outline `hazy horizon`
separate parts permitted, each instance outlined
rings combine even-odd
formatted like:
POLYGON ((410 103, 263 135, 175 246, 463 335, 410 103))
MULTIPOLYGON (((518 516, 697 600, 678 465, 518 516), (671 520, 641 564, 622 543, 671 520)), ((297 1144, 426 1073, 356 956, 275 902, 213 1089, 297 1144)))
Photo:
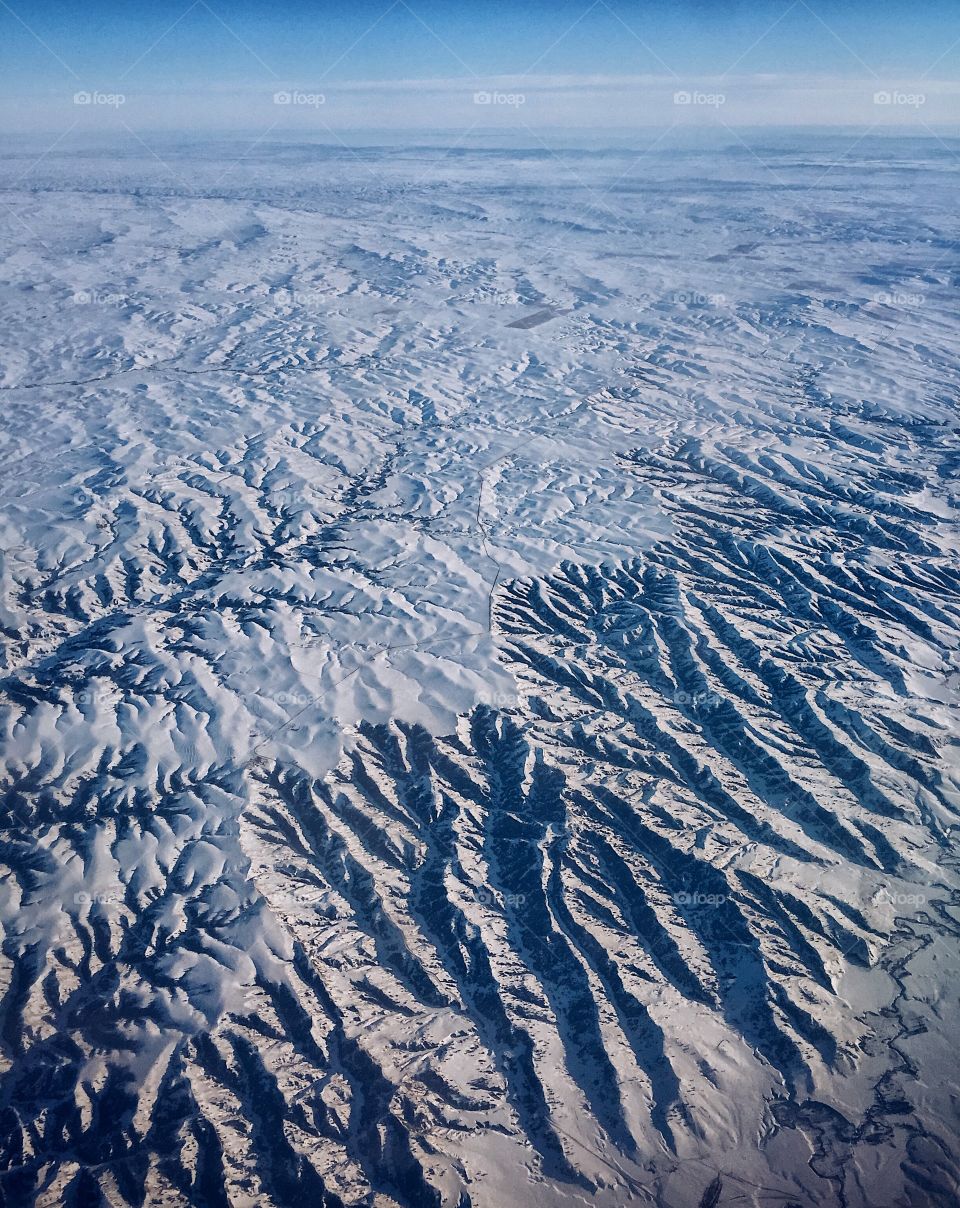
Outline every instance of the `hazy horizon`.
POLYGON ((201 0, 151 8, 103 1, 76 12, 64 4, 0 4, 3 74, 0 90, 0 132, 67 133, 103 129, 252 130, 265 137, 275 132, 358 129, 591 128, 790 126, 935 129, 960 123, 960 29, 949 5, 807 3, 803 0, 743 5, 733 3, 526 5, 509 0, 475 12, 470 6, 390 0, 339 11, 332 5, 287 4, 277 8, 257 1, 221 6, 201 0))

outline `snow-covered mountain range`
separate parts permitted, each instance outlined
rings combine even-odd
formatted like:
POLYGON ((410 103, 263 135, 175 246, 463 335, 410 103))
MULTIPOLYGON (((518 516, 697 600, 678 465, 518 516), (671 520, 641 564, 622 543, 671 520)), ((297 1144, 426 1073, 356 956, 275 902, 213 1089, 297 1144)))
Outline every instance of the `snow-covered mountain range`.
POLYGON ((0 445, 3 800, 0 815, 0 1189, 7 1204, 496 1206, 937 1205, 957 1202, 960 607, 956 145, 908 139, 812 140, 765 135, 717 149, 498 147, 133 142, 122 151, 9 148, 0 165, 0 445))

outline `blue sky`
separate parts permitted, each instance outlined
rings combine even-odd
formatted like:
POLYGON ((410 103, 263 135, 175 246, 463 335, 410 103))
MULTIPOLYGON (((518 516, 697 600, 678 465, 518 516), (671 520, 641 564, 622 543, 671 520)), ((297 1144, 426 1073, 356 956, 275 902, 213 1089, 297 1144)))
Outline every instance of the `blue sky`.
MULTIPOLYGON (((178 3, 42 0, 0 0, 0 127, 58 129, 66 119, 107 123, 112 118, 164 125, 257 127, 279 115, 273 98, 278 89, 322 97, 322 121, 331 124, 461 125, 469 115, 467 89, 522 89, 525 117, 542 124, 579 115, 578 125, 655 124, 671 115, 673 89, 722 96, 732 121, 750 117, 846 122, 878 118, 880 125, 923 117, 933 123, 950 123, 958 102, 951 85, 960 79, 960 4, 955 0, 872 0, 674 0, 670 2, 498 0, 472 4, 419 0, 353 0, 340 4, 302 0, 182 0, 178 3), (122 104, 92 104, 81 115, 72 100, 77 91, 124 97, 122 104), (873 93, 885 89, 893 96, 924 96, 923 104, 875 105, 873 93), (390 82, 410 81, 406 94, 390 82)), ((285 126, 320 121, 321 104, 293 103, 282 114, 285 126)), ((707 121, 720 107, 704 103, 685 114, 707 121)), ((492 106, 487 117, 507 121, 509 105, 492 106)))

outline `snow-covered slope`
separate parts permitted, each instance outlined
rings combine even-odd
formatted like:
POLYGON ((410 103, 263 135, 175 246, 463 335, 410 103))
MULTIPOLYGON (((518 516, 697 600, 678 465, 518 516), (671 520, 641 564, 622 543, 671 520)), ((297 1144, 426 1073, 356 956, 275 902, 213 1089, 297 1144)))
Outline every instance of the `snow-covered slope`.
POLYGON ((395 149, 167 144, 115 153, 9 153, 0 168, 3 286, 0 295, 3 707, 0 1185, 8 1203, 491 1205, 952 1204, 957 1196, 960 606, 955 218, 951 147, 898 140, 741 145, 718 152, 395 149))

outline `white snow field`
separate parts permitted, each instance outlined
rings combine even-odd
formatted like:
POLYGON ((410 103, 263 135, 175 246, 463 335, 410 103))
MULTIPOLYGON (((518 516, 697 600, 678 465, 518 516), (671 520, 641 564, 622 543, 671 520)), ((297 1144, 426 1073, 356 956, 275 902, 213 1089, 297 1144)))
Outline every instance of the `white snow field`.
POLYGON ((766 134, 700 147, 668 139, 612 148, 431 140, 409 146, 166 139, 45 148, 8 140, 0 150, 0 522, 3 790, 0 799, 0 1193, 5 1204, 524 1208, 763 1205, 898 1208, 958 1202, 960 540, 956 180, 960 140, 766 134))

